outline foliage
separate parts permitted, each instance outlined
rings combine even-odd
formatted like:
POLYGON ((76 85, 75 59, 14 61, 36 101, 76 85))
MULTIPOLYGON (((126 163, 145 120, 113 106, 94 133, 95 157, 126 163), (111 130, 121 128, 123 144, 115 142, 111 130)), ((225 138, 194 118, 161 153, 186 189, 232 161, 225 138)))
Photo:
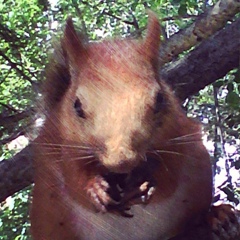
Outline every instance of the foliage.
POLYGON ((1 240, 7 240, 11 239, 18 240, 26 240, 30 239, 29 234, 29 200, 30 192, 32 188, 28 186, 28 188, 21 191, 14 195, 15 196, 10 197, 4 202, 0 204, 0 210, 1 214, 0 223, 0 230, 1 234, 0 237, 1 240))
POLYGON ((240 88, 239 75, 240 69, 236 69, 229 73, 224 79, 220 79, 210 86, 201 91, 199 95, 193 97, 188 104, 189 115, 197 118, 204 123, 208 142, 212 142, 213 144, 211 149, 209 149, 213 162, 214 170, 216 177, 224 172, 224 182, 221 177, 221 182, 216 182, 216 189, 215 201, 217 201, 221 198, 226 197, 228 201, 233 202, 237 205, 239 204, 240 195, 239 182, 240 156, 240 108, 239 104, 240 88), (234 179, 232 179, 232 175, 236 175, 234 179), (224 192, 227 196, 223 195, 224 192))
POLYGON ((25 0, 21 1, 5 1, 4 6, 2 2, 1 7, 2 9, 0 31, 1 40, 0 45, 1 72, 2 74, 0 80, 0 104, 1 116, 3 120, 0 128, 0 132, 2 139, 1 143, 6 143, 22 134, 26 134, 26 128, 29 123, 29 118, 26 118, 26 112, 30 112, 32 105, 32 101, 34 93, 31 89, 37 85, 37 80, 41 79, 43 63, 44 63, 43 59, 46 59, 46 46, 45 42, 47 33, 47 19, 42 12, 42 7, 37 5, 37 1, 32 1, 25 0))
MULTIPOLYGON (((48 60, 48 55, 52 48, 51 42, 58 38, 59 33, 62 28, 67 17, 72 14, 77 28, 87 33, 90 39, 97 40, 103 37, 111 37, 116 35, 129 36, 138 36, 143 32, 147 19, 146 8, 150 8, 157 13, 163 24, 165 32, 164 37, 168 37, 180 29, 184 28, 195 20, 196 16, 202 13, 209 4, 217 1, 189 0, 135 0, 130 1, 122 0, 117 1, 105 0, 78 1, 74 0, 67 1, 61 0, 55 3, 45 0, 0 0, 0 34, 1 38, 0 47, 1 74, 0 79, 0 133, 2 146, 0 160, 10 155, 7 143, 21 135, 29 134, 28 128, 34 123, 34 99, 39 96, 39 86, 44 77, 43 71, 48 60)), ((239 148, 240 116, 239 112, 240 84, 240 71, 234 71, 222 79, 218 80, 214 85, 207 88, 189 101, 186 107, 191 111, 191 115, 197 117, 204 122, 208 121, 207 131, 209 140, 216 144, 213 150, 213 155, 215 166, 218 159, 225 158, 229 172, 232 167, 240 170, 239 148), (225 152, 228 145, 235 147, 236 151, 230 154, 225 152)), ((29 188, 20 192, 11 198, 12 204, 6 202, 1 204, 0 230, 1 234, 0 239, 28 239, 29 228, 28 217, 29 188)), ((234 192, 240 194, 232 180, 228 179, 222 189, 229 196, 229 200, 237 203, 235 195, 230 195, 234 192)))

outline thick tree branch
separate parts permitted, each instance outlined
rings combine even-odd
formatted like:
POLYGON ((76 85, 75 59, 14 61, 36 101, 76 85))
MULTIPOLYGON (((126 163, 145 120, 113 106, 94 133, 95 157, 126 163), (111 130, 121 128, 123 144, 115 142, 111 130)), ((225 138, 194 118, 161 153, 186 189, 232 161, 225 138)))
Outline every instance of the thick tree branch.
POLYGON ((240 62, 240 23, 240 17, 239 19, 200 44, 200 45, 183 58, 172 63, 161 70, 161 75, 175 90, 178 97, 182 100, 192 95, 218 79, 223 77, 231 70, 238 67, 240 62))
POLYGON ((194 23, 187 28, 182 30, 178 33, 173 35, 165 42, 163 44, 160 50, 160 55, 159 53, 161 67, 165 63, 169 62, 175 57, 179 54, 187 50, 196 45, 196 44, 204 39, 206 39, 220 29, 224 27, 226 23, 234 17, 240 10, 240 2, 237 0, 219 0, 214 6, 203 14, 198 17, 194 23))
POLYGON ((29 145, 20 152, 10 159, 1 161, 0 164, 0 202, 4 201, 8 196, 10 196, 26 187, 32 183, 33 183, 33 177, 32 158, 31 145, 29 145))
POLYGON ((20 112, 18 112, 12 115, 4 116, 3 117, 0 113, 0 125, 6 128, 12 127, 18 122, 24 119, 25 119, 30 116, 32 109, 27 109, 27 110, 20 112))

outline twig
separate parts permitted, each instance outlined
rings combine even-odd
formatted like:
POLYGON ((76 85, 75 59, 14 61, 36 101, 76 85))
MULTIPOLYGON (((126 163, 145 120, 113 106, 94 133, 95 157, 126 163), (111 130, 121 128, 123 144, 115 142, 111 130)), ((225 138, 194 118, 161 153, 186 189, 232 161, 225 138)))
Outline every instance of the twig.
POLYGON ((199 16, 195 15, 191 15, 187 14, 185 15, 178 16, 180 15, 176 16, 166 17, 161 19, 162 22, 167 21, 176 20, 183 19, 187 19, 191 18, 195 19, 199 16))
POLYGON ((135 27, 135 22, 133 21, 124 20, 120 17, 114 15, 109 12, 107 12, 104 10, 103 9, 103 14, 107 15, 114 18, 127 24, 132 25, 135 27))
POLYGON ((18 65, 5 55, 3 51, 0 50, 0 54, 5 60, 9 62, 10 66, 18 72, 23 78, 27 80, 32 84, 33 84, 33 82, 30 77, 25 74, 22 70, 18 68, 18 65))

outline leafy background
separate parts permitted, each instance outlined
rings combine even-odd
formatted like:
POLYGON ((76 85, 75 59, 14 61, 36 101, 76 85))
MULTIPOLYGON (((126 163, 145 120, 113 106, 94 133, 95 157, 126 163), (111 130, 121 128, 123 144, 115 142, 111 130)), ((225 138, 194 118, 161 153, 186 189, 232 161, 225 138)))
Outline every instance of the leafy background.
MULTIPOLYGON (((0 0, 0 61, 1 65, 0 86, 0 119, 6 119, 0 122, 0 135, 1 139, 0 160, 9 158, 28 143, 24 137, 16 143, 11 141, 21 136, 26 136, 31 139, 36 117, 36 99, 40 97, 39 86, 44 78, 44 69, 48 61, 48 57, 57 41, 64 26, 64 22, 70 14, 73 18, 77 29, 82 31, 93 41, 118 35, 138 37, 144 30, 147 22, 146 8, 152 9, 161 18, 166 38, 195 21, 195 17, 217 1, 191 0, 151 0, 146 1, 136 0, 126 1, 122 0, 116 1, 104 0, 78 1, 74 0, 68 1, 28 0, 0 0)), ((235 69, 226 76, 185 101, 184 106, 190 116, 200 119, 204 123, 206 136, 214 167, 216 176, 224 175, 222 182, 217 186, 215 200, 225 199, 237 205, 239 204, 239 178, 232 179, 233 172, 239 174, 240 164, 240 143, 239 139, 240 127, 240 69, 235 69)), ((31 186, 0 203, 0 239, 14 239, 21 240, 30 239, 29 232, 29 203, 31 199, 31 186)))

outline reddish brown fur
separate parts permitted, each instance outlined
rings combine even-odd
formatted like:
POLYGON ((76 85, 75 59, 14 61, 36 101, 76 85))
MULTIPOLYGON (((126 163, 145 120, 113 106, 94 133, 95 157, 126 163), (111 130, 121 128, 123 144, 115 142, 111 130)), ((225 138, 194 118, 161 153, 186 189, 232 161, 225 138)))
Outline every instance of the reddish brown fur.
MULTIPOLYGON (((207 211, 211 201, 212 182, 211 169, 208 153, 201 142, 201 129, 199 125, 186 117, 172 91, 162 80, 158 79, 157 64, 157 51, 160 41, 160 26, 155 16, 150 14, 147 37, 143 40, 111 40, 98 43, 84 44, 78 37, 69 19, 67 25, 62 43, 64 64, 57 62, 54 70, 49 72, 47 87, 46 103, 48 108, 45 124, 36 142, 35 183, 31 218, 32 224, 32 231, 34 239, 60 240, 65 239, 138 239, 168 239, 183 229, 188 222, 207 211), (115 174, 124 173, 129 174, 137 167, 156 160, 151 174, 156 184, 156 191, 147 205, 132 205, 133 218, 126 218, 113 212, 108 212, 104 214, 94 212, 93 204, 99 211, 106 211, 108 206, 111 202, 111 198, 105 190, 107 182, 103 177, 110 172, 115 174), (85 118, 78 117, 73 106, 79 98, 85 118), (156 98, 160 94, 160 108, 156 110, 156 98), (97 203, 100 198, 101 204, 97 203)), ((145 174, 143 167, 141 174, 145 174)), ((131 180, 135 181, 135 174, 131 180)))

